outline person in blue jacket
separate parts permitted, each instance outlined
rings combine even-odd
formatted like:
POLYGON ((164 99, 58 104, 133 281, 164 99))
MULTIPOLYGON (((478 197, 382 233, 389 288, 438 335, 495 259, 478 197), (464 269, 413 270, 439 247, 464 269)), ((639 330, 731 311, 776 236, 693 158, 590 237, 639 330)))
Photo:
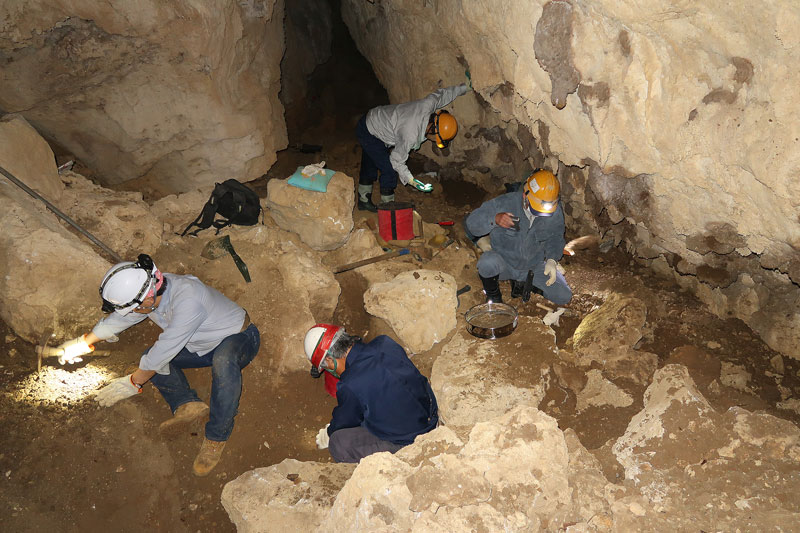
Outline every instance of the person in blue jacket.
POLYGON ((312 365, 312 375, 318 376, 324 371, 338 378, 336 393, 338 405, 334 408, 330 423, 319 431, 316 441, 320 449, 328 448, 335 462, 357 463, 363 458, 374 453, 387 451, 393 453, 413 442, 416 437, 434 429, 439 422, 437 401, 428 381, 417 369, 400 345, 387 336, 379 336, 367 344, 358 337, 349 335, 342 327, 328 324, 317 324, 307 332, 304 342, 305 352, 312 365))
POLYGON ((532 273, 532 289, 557 305, 565 305, 571 300, 572 292, 560 270, 558 263, 563 255, 565 224, 559 196, 559 182, 552 172, 545 170, 538 170, 531 174, 520 191, 512 191, 486 202, 468 216, 465 222, 467 233, 477 237, 490 235, 491 251, 483 252, 477 263, 478 272, 488 301, 502 303, 502 297, 499 285, 499 280, 510 280, 512 285, 511 298, 521 297, 528 274, 532 273))

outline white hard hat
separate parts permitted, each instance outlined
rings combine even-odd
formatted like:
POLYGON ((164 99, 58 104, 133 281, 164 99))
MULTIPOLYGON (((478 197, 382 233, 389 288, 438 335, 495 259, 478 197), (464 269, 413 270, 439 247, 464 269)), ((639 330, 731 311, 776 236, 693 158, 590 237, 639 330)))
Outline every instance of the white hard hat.
POLYGON ((344 332, 343 327, 327 324, 315 324, 306 334, 304 340, 304 347, 305 353, 308 359, 314 367, 321 371, 320 366, 326 355, 328 350, 334 343, 340 332, 344 332))
POLYGON ((100 285, 99 291, 103 302, 103 310, 107 312, 115 311, 124 316, 140 305, 147 296, 150 291, 154 289, 157 281, 155 274, 157 269, 150 258, 146 256, 148 261, 142 261, 140 255, 140 260, 136 262, 120 262, 107 271, 100 285))

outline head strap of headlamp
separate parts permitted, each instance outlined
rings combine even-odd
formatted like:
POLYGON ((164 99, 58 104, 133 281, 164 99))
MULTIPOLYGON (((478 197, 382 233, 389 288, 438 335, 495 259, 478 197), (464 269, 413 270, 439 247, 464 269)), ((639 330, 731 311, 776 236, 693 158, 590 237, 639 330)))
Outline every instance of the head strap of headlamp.
POLYGON ((153 280, 155 279, 154 270, 154 263, 151 257, 146 254, 140 254, 134 263, 121 266, 110 273, 103 282, 99 288, 99 292, 102 302, 102 311, 106 313, 110 313, 118 309, 123 309, 134 304, 141 304, 145 298, 153 280), (122 271, 131 268, 138 268, 144 270, 147 275, 145 281, 136 296, 130 302, 123 304, 116 304, 105 299, 103 295, 104 288, 111 279, 117 274, 122 271))

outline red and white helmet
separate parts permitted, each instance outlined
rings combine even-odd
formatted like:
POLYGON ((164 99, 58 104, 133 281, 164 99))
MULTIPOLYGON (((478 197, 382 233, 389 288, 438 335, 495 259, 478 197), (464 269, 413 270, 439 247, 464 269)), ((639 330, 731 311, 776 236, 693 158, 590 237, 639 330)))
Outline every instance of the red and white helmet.
POLYGON ((340 326, 328 324, 315 324, 306 334, 304 340, 304 347, 305 353, 308 359, 314 367, 320 371, 324 370, 320 367, 330 347, 334 345, 335 341, 344 333, 344 329, 340 326))

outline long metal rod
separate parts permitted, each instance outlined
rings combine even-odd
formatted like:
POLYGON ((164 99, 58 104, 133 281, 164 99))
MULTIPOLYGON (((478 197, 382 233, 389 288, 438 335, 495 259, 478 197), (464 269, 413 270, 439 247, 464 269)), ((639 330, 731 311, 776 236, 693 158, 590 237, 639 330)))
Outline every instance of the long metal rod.
POLYGON ((62 212, 38 193, 29 187, 0 165, 0 173, 31 196, 43 202, 47 208, 60 218, 72 226, 77 230, 84 235, 113 258, 116 262, 120 262, 124 261, 121 257, 105 244, 80 226, 68 216, 62 212))

